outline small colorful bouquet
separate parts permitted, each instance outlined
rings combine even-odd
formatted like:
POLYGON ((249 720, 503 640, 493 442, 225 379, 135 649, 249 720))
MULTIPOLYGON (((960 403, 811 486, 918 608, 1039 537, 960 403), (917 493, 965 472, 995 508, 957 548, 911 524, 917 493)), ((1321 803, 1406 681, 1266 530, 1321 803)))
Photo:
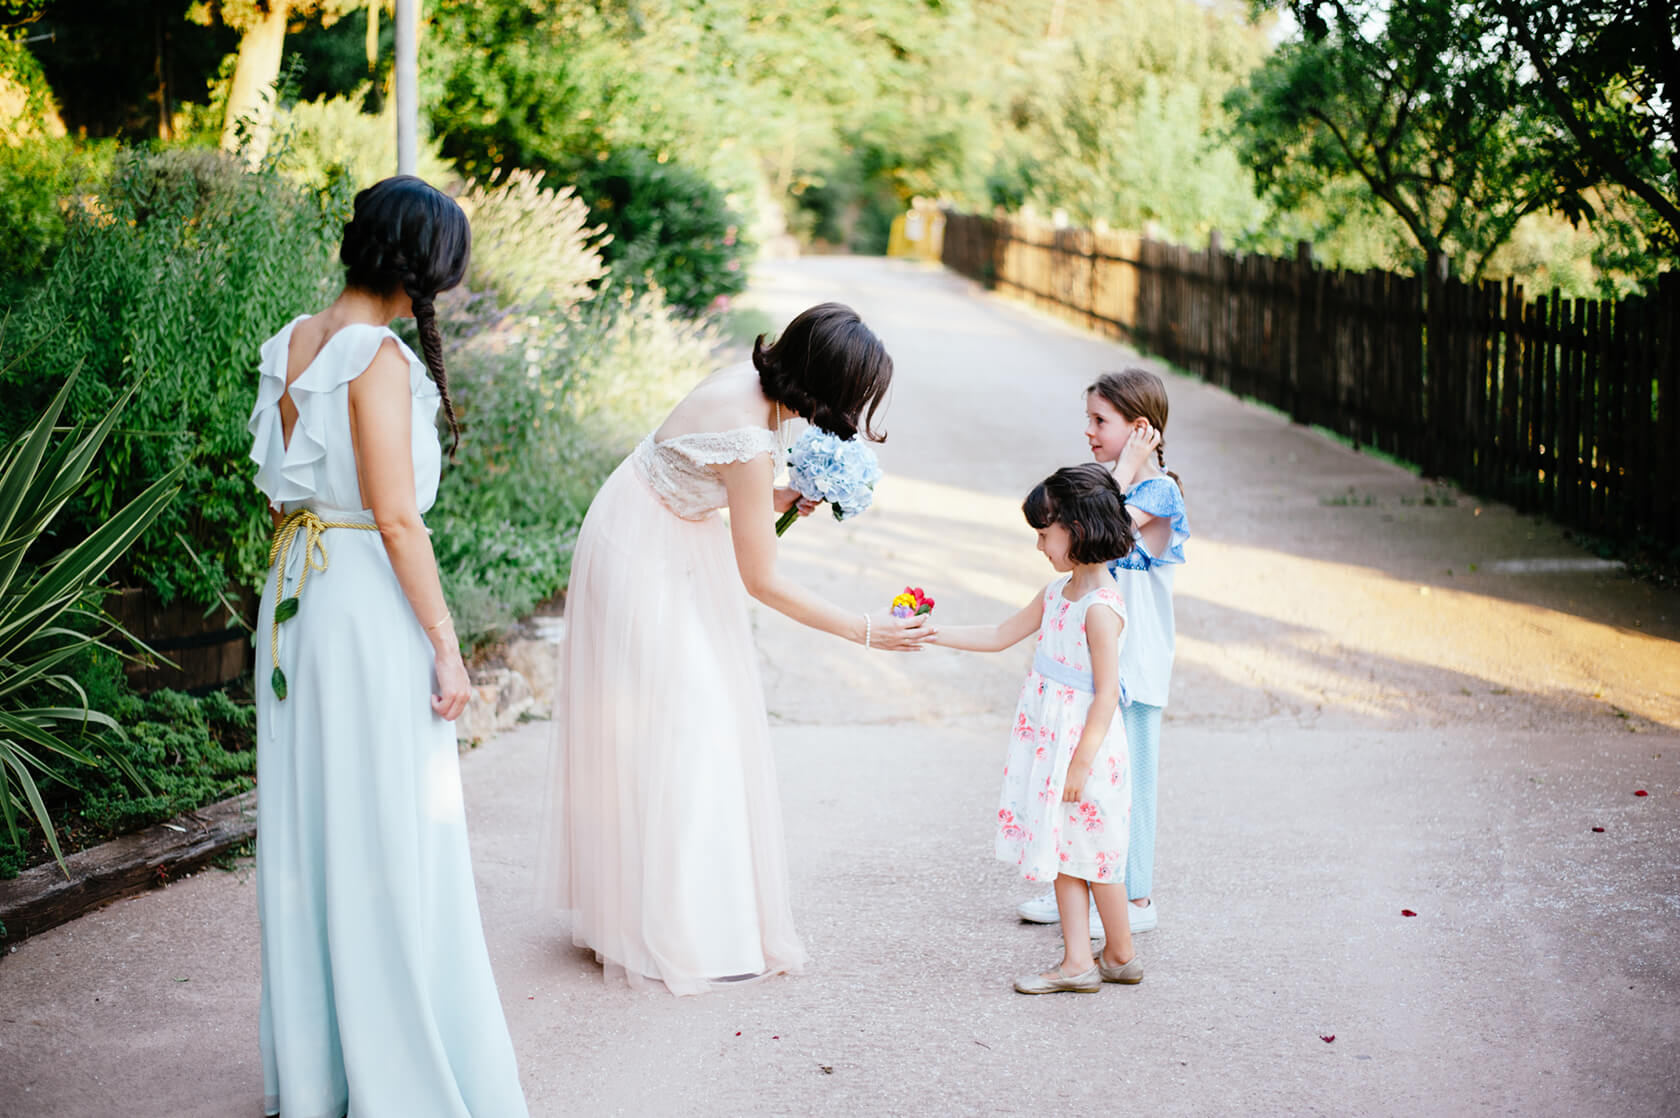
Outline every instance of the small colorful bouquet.
POLYGON ((935 605, 934 599, 926 595, 921 588, 908 587, 891 601, 892 613, 895 617, 904 618, 930 613, 935 605))
MULTIPOLYGON (((872 502, 874 488, 882 475, 874 451, 858 438, 843 440, 831 433, 812 426, 804 431, 789 452, 789 483, 803 498, 831 504, 835 520, 845 520, 866 510, 872 502)), ((777 536, 781 536, 799 515, 796 505, 783 513, 776 525, 777 536)))

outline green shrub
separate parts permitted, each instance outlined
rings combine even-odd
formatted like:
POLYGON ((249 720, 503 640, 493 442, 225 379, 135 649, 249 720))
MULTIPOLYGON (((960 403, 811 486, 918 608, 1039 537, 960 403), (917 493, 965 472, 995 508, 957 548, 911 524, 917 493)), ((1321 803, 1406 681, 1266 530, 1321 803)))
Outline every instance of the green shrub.
POLYGON ((0 146, 35 142, 43 138, 64 135, 65 129, 56 99, 41 67, 19 35, 0 28, 0 146))
POLYGON ((74 199, 84 186, 109 169, 110 146, 83 147, 68 139, 42 138, 13 146, 0 141, 0 302, 9 307, 40 283, 66 237, 68 215, 74 199))
MULTIPOLYGON (((322 189, 342 184, 351 194, 395 173, 397 161, 395 101, 387 98, 383 110, 375 115, 362 110, 367 99, 365 86, 346 95, 299 102, 276 110, 277 159, 281 170, 295 181, 322 189)), ((441 157, 435 143, 425 142, 419 146, 416 174, 437 186, 443 185, 453 176, 447 162, 441 157)))
MULTIPOLYGON (((44 788, 65 851, 79 850, 253 788, 255 769, 255 708, 218 691, 198 699, 173 691, 160 691, 146 698, 125 696, 110 709, 127 738, 109 736, 106 751, 139 773, 144 789, 122 777, 114 766, 68 768, 44 788)), ((19 843, 0 830, 0 878, 7 878, 49 857, 40 828, 26 827, 19 843)))
POLYGON ((662 161, 645 150, 633 148, 611 152, 605 159, 581 166, 576 175, 577 192, 589 205, 592 218, 602 224, 611 239, 602 246, 603 257, 622 283, 658 286, 669 303, 695 312, 703 309, 719 296, 737 295, 746 288, 749 247, 740 237, 742 218, 728 205, 724 193, 698 172, 671 161, 662 161))
POLYGON ((590 297, 592 285, 607 274, 600 255, 600 227, 588 228, 589 209, 570 187, 555 189, 542 186, 543 173, 517 170, 489 185, 473 184, 457 199, 472 224, 473 250, 466 285, 471 291, 492 293, 502 305, 535 309, 567 308, 590 297))
POLYGON ((0 374, 9 405, 0 416, 0 434, 10 435, 77 366, 85 370, 68 414, 72 421, 103 415, 122 392, 139 380, 140 391, 95 469, 91 490, 67 510, 70 530, 86 532, 167 470, 186 462, 185 486, 115 573, 120 579, 152 589, 164 603, 179 595, 208 606, 230 580, 249 585, 261 579, 269 522, 252 488, 246 424, 252 402, 260 344, 292 317, 326 304, 337 289, 336 244, 345 211, 341 195, 324 198, 287 182, 271 169, 253 172, 214 151, 123 151, 99 196, 82 199, 69 215, 67 238, 44 282, 16 311, 3 339, 9 353, 22 355, 0 374))
POLYGON ((436 507, 428 514, 447 597, 463 640, 475 644, 522 617, 566 584, 575 532, 597 488, 620 459, 698 377, 709 370, 719 337, 710 323, 675 311, 657 292, 613 287, 565 315, 506 314, 489 328, 464 299, 452 303, 451 334, 458 338, 449 351, 451 383, 465 431, 457 465, 444 474, 436 507))

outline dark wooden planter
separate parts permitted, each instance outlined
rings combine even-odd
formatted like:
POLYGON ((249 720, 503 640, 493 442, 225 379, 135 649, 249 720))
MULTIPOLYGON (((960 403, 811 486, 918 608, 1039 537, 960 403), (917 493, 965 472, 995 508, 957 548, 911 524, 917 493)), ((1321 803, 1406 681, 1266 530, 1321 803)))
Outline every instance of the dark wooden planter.
POLYGON ((44 931, 110 902, 167 883, 174 878, 200 869, 224 852, 256 835, 256 794, 254 790, 66 857, 67 873, 52 862, 26 870, 15 879, 0 882, 0 948, 44 931))
MULTIPOLYGON (((181 601, 164 607, 143 589, 122 589, 109 604, 110 613, 130 632, 159 653, 165 662, 155 666, 129 665, 127 682, 141 694, 164 688, 193 692, 212 689, 249 676, 255 663, 250 631, 222 604, 206 611, 203 607, 181 601)), ((234 600, 247 623, 254 623, 258 605, 253 594, 246 593, 234 600)))

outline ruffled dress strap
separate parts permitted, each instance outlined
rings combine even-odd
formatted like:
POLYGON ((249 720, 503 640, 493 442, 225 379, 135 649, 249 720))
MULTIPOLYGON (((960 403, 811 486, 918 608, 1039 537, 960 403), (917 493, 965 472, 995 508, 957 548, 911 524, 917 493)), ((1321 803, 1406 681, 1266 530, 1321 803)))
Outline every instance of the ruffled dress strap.
POLYGON ((438 392, 418 358, 388 327, 352 323, 333 334, 296 380, 287 386, 290 340, 297 324, 311 316, 302 314, 261 346, 257 399, 247 426, 253 440, 250 458, 257 466, 256 484, 274 508, 316 497, 322 487, 334 391, 366 371, 386 339, 395 339, 410 366, 410 389, 413 396, 437 398, 438 392), (279 404, 288 392, 299 415, 287 445, 279 404))
POLYGON ((1115 562, 1111 569, 1143 570, 1159 564, 1183 564, 1185 560, 1184 545, 1191 535, 1182 493, 1177 485, 1169 476, 1162 475, 1142 480, 1134 484, 1125 496, 1127 504, 1153 516, 1169 521, 1169 543, 1160 555, 1151 554, 1141 540, 1129 555, 1115 562))

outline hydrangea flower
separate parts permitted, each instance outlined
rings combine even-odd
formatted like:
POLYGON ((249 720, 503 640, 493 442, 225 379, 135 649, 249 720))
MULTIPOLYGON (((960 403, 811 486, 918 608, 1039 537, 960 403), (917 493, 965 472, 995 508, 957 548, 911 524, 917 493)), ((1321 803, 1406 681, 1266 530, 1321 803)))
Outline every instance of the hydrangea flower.
MULTIPOLYGON (((804 498, 829 503, 836 520, 846 520, 866 510, 872 504, 874 487, 883 476, 874 451, 860 439, 843 440, 831 433, 809 426, 796 441, 789 454, 789 485, 804 498)), ((777 524, 777 534, 781 535, 797 516, 797 509, 789 509, 777 524)))

